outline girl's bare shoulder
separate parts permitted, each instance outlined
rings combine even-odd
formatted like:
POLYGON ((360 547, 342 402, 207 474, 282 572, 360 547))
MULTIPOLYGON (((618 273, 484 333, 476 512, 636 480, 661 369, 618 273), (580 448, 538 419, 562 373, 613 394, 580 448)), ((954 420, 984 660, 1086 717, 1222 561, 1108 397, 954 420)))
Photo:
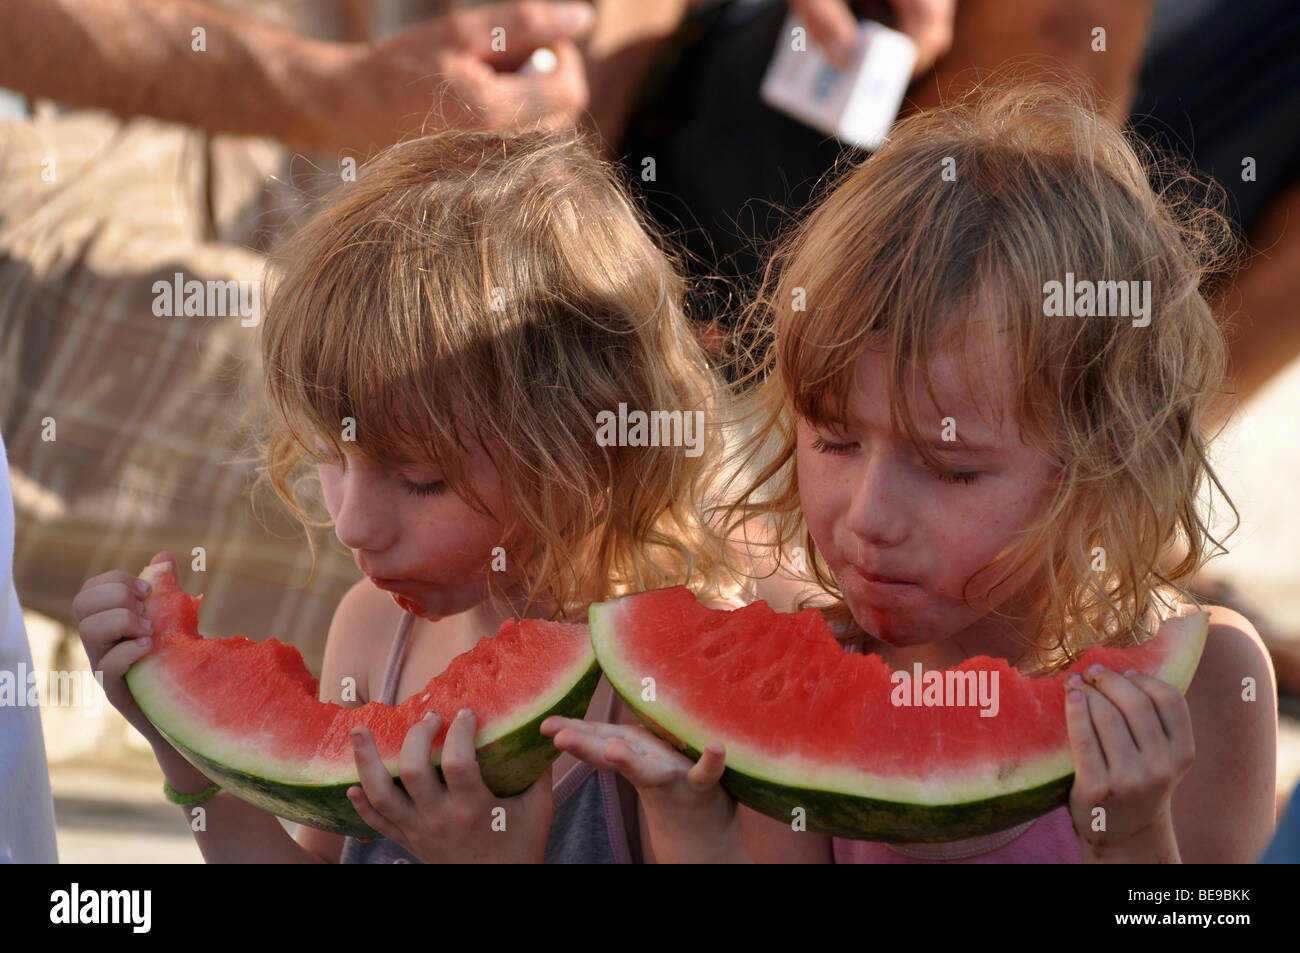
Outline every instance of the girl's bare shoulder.
MULTIPOLYGON (((1267 843, 1273 827, 1275 804, 1277 724, 1276 691, 1272 662, 1254 625, 1237 611, 1221 606, 1202 606, 1209 615, 1209 629, 1203 654, 1186 696, 1195 750, 1193 766, 1174 794, 1174 813, 1180 853, 1184 862, 1253 862, 1267 843)), ((1169 619, 1161 626, 1180 623, 1178 619, 1169 619)))
MULTIPOLYGON (((1185 605, 1174 615, 1162 621, 1160 632, 1172 627, 1196 624, 1195 620, 1202 612, 1208 615, 1208 632, 1204 649, 1189 694, 1190 703, 1193 689, 1208 682, 1223 684, 1222 679, 1230 675, 1235 675, 1235 692, 1215 692, 1212 697, 1239 701, 1243 688, 1242 679, 1253 678, 1261 699, 1271 694, 1274 675, 1268 651, 1254 624, 1239 612, 1224 606, 1206 605, 1185 605), (1201 678, 1202 673, 1208 673, 1209 678, 1201 678)), ((1198 697, 1205 697, 1205 693, 1198 693, 1198 697)))

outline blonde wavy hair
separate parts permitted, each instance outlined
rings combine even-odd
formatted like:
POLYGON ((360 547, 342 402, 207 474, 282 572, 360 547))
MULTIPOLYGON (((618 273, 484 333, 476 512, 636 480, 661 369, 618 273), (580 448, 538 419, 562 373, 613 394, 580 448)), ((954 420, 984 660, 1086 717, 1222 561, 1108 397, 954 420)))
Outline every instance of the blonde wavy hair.
POLYGON ((579 616, 589 603, 633 591, 686 583, 703 595, 720 589, 726 552, 701 521, 699 509, 721 451, 724 388, 690 332, 682 310, 684 287, 674 257, 659 246, 613 168, 598 157, 588 135, 573 130, 505 137, 483 132, 451 131, 398 143, 367 162, 275 256, 261 336, 268 424, 257 443, 265 480, 305 527, 330 525, 312 520, 297 498, 299 467, 340 458, 345 418, 355 420, 354 450, 384 466, 433 465, 466 503, 486 514, 482 499, 464 477, 463 458, 472 441, 488 449, 510 501, 502 543, 528 594, 528 602, 555 617, 579 616), (634 408, 705 412, 701 454, 689 457, 680 447, 600 446, 596 439, 598 412, 616 410, 621 402, 634 408))
POLYGON ((1208 461, 1201 428, 1224 383, 1227 344, 1206 295, 1235 255, 1228 222, 1217 209, 1192 202, 1188 175, 1139 152, 1121 132, 1099 118, 1086 98, 1051 84, 980 89, 949 109, 917 114, 899 123, 884 146, 867 160, 838 170, 816 208, 782 237, 744 322, 742 338, 751 342, 743 380, 752 404, 739 472, 748 476, 725 515, 730 532, 745 531, 757 516, 767 525, 777 565, 789 565, 790 544, 799 544, 830 620, 850 621, 838 586, 802 520, 795 460, 795 417, 821 427, 841 424, 855 366, 868 350, 889 355, 893 415, 929 465, 945 469, 923 435, 906 375, 916 372, 933 400, 930 357, 947 346, 1007 343, 1015 379, 1021 439, 1056 462, 1056 486, 1038 517, 986 567, 1000 585, 1024 568, 1030 581, 1020 590, 1044 624, 1029 657, 1045 669, 1060 666, 1091 644, 1130 644, 1148 632, 1174 593, 1211 555, 1212 534, 1198 497, 1211 483, 1227 498, 1208 461), (1150 325, 1138 328, 1122 317, 1045 317, 1045 284, 1069 273, 1093 280, 1151 280, 1150 325), (1106 570, 1093 571, 1095 546, 1105 549, 1106 570), (1170 551, 1180 540, 1185 550, 1174 566, 1170 551), (1147 172, 1164 176, 1156 194, 1147 172), (807 310, 792 309, 801 288, 807 310))

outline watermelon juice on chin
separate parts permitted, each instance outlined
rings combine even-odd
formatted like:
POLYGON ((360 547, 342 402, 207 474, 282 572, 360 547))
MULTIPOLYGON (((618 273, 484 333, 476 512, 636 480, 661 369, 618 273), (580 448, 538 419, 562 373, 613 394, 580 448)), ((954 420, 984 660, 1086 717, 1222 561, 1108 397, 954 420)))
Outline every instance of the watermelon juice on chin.
POLYGON ((405 611, 420 617, 425 617, 425 610, 421 601, 414 597, 395 590, 399 588, 409 588, 409 584, 399 580, 390 580, 371 577, 372 583, 378 588, 389 591, 394 602, 405 611))
POLYGON ((404 610, 418 616, 424 616, 424 609, 417 601, 404 596, 394 595, 393 597, 396 604, 404 610))

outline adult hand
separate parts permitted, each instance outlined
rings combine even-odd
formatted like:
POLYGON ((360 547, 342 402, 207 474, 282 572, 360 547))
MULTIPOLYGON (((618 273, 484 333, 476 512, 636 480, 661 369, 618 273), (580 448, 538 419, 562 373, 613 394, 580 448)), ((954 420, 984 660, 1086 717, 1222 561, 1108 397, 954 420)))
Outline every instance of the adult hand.
POLYGON ((536 128, 553 129, 571 125, 586 106, 588 94, 582 58, 575 41, 588 34, 595 21, 594 8, 582 1, 521 0, 452 11, 379 44, 347 46, 329 65, 317 116, 333 146, 384 146, 412 134, 447 127, 486 129, 507 133, 536 128), (555 68, 548 72, 514 73, 538 47, 547 47, 555 53, 555 68))
MULTIPOLYGON (((955 0, 888 0, 895 14, 897 29, 907 35, 916 45, 917 57, 913 72, 913 79, 926 72, 952 46, 955 0)), ((857 34, 857 22, 847 0, 789 0, 790 7, 801 16, 814 40, 825 49, 831 61, 841 66, 846 65, 857 34)))

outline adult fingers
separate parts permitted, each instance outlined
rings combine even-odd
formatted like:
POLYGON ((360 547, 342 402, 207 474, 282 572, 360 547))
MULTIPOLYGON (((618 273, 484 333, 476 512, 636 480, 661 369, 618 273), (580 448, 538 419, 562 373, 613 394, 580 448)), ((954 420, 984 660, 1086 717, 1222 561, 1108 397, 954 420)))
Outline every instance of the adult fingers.
POLYGON ((951 48, 953 40, 953 24, 955 16, 955 0, 891 0, 896 16, 896 27, 911 38, 916 48, 916 60, 913 71, 913 78, 920 76, 931 68, 937 60, 951 48))
POLYGON ((519 0, 519 2, 494 3, 448 13, 460 49, 502 69, 513 70, 537 47, 554 45, 564 41, 576 41, 587 35, 595 25, 595 10, 589 3, 570 0, 555 3, 548 0, 519 0))
POLYGON ((790 0, 790 6, 803 20, 810 35, 825 51, 832 63, 842 68, 848 64, 858 32, 856 19, 845 0, 790 0))
POLYGON ((579 112, 586 107, 589 97, 585 68, 580 51, 572 42, 555 42, 551 47, 556 57, 556 67, 548 73, 536 72, 525 75, 508 73, 494 74, 487 79, 487 89, 484 94, 493 127, 513 130, 529 130, 536 127, 553 130, 573 124, 579 112))

